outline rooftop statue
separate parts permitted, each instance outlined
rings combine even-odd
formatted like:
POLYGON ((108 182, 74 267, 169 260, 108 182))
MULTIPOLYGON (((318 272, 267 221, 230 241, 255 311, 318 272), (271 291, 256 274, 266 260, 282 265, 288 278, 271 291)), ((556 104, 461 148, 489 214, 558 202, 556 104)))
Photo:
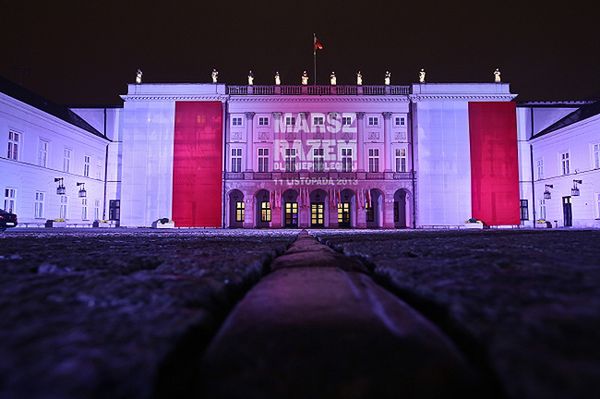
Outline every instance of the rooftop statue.
POLYGON ((384 84, 386 85, 390 85, 391 81, 391 73, 388 71, 386 71, 384 80, 384 84))
POLYGON ((250 70, 248 76, 248 85, 253 85, 254 77, 252 70, 250 70))
POLYGON ((211 74, 212 82, 213 83, 217 83, 218 77, 218 72, 217 70, 213 68, 213 70, 211 74))
POLYGON ((332 85, 336 85, 336 77, 335 72, 332 71, 330 77, 330 84, 332 85))
POLYGON ((426 73, 424 69, 422 68, 419 73, 419 82, 421 83, 425 83, 426 73))
POLYGON ((363 81, 362 80, 362 75, 360 71, 358 71, 357 74, 356 78, 357 83, 355 84, 359 85, 362 85, 363 81))
POLYGON ((302 75, 301 78, 302 85, 307 85, 309 79, 306 70, 304 70, 302 75))
POLYGON ((275 85, 280 85, 281 83, 281 81, 280 76, 278 70, 275 74, 275 85))
POLYGON ((142 82, 142 77, 143 73, 139 68, 136 73, 136 77, 135 80, 136 84, 141 84, 142 82))
POLYGON ((501 83, 501 71, 500 73, 499 68, 496 68, 493 74, 494 74, 494 79, 495 83, 501 83))

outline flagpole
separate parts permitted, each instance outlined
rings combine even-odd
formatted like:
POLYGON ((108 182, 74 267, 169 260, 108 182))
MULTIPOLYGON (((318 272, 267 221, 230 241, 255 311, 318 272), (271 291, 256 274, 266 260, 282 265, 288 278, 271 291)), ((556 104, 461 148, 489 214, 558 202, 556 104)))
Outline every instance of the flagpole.
POLYGON ((317 77, 317 70, 316 51, 316 33, 313 33, 313 54, 314 68, 314 72, 313 85, 315 85, 316 87, 317 77))

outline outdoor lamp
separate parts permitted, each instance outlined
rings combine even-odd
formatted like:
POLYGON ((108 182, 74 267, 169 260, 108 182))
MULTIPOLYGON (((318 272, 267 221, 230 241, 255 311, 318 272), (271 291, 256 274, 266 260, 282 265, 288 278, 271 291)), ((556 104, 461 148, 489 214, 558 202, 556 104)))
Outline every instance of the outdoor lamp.
POLYGON ((551 199, 551 191, 550 193, 549 188, 553 188, 553 185, 551 184, 546 184, 545 187, 544 195, 544 199, 551 199))
POLYGON ((573 182, 573 187, 571 190, 571 195, 574 196, 578 196, 580 195, 580 191, 577 185, 580 184, 582 184, 582 180, 578 180, 574 179, 573 182))
POLYGON ((84 183, 80 182, 76 182, 77 186, 81 186, 80 190, 79 188, 78 196, 81 198, 85 198, 87 195, 87 193, 85 189, 84 183))
POLYGON ((56 191, 57 195, 64 195, 66 192, 66 190, 63 183, 63 178, 55 178, 54 181, 59 183, 57 188, 56 191))

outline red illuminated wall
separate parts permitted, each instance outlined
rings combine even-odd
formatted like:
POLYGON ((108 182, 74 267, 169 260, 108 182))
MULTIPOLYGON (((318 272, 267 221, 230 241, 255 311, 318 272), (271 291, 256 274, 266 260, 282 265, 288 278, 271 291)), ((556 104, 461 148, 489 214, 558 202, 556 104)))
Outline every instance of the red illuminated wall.
POLYGON ((222 220, 222 123, 223 118, 221 102, 176 102, 175 111, 173 176, 173 219, 176 225, 182 227, 220 227, 222 220))
POLYGON ((516 117, 516 104, 512 102, 471 102, 469 107, 470 150, 471 160, 472 216, 488 225, 518 225, 520 221, 519 200, 519 178, 517 144, 516 117))

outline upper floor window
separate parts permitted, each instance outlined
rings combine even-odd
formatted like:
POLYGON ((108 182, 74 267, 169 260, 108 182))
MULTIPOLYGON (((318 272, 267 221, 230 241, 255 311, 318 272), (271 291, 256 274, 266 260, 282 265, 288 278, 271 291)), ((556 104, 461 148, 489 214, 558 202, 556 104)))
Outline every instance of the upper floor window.
POLYGON ((12 188, 5 188, 4 197, 4 205, 3 209, 8 212, 14 212, 16 209, 16 189, 12 188))
POLYGON ((320 148, 316 149, 313 149, 313 170, 316 172, 323 172, 324 170, 324 149, 320 148))
POLYGON ((89 177, 90 171, 90 165, 91 157, 86 155, 85 157, 84 155, 84 167, 83 174, 85 177, 89 177))
POLYGON ((565 153, 561 153, 561 169, 562 175, 568 175, 570 172, 570 159, 569 154, 570 153, 566 152, 565 153))
POLYGON ((379 172, 379 149, 373 148, 372 148, 368 150, 368 171, 371 172, 379 172))
POLYGON ((71 161, 72 151, 71 149, 66 148, 64 149, 63 158, 63 171, 66 172, 70 172, 70 165, 71 161))
POLYGON ((261 126, 268 126, 269 124, 269 118, 267 117, 259 117, 258 120, 258 125, 261 126))
POLYGON ((405 126, 405 117, 396 117, 394 118, 395 126, 405 126))
POLYGON ((342 117, 342 125, 345 126, 350 126, 352 123, 352 118, 349 116, 346 116, 342 117))
POLYGON ((317 126, 321 126, 324 125, 324 117, 322 116, 317 116, 313 117, 313 125, 317 126))
POLYGON ((243 120, 243 118, 241 117, 232 117, 232 126, 242 126, 243 120))
POLYGON ((352 162, 353 164, 352 155, 352 149, 350 148, 342 148, 341 150, 342 172, 352 172, 352 162))
POLYGON ((296 124, 296 118, 291 116, 286 116, 285 119, 285 125, 288 126, 292 126, 296 124))
POLYGON ((235 148, 231 149, 231 172, 238 173, 240 173, 242 168, 241 166, 242 164, 242 149, 240 148, 235 148))
POLYGON ((377 117, 368 117, 368 126, 378 126, 379 124, 379 118, 377 117))
POLYGON ((288 172, 295 172, 296 170, 296 149, 292 148, 288 148, 290 149, 285 149, 285 171, 288 172))
POLYGON ((543 159, 540 159, 536 161, 537 173, 538 180, 541 179, 543 179, 544 175, 544 166, 543 159))
POLYGON ((593 147, 593 168, 596 169, 600 168, 600 143, 598 144, 594 144, 593 147))
POLYGON ((258 172, 268 172, 269 168, 269 149, 267 148, 259 148, 258 151, 258 172))
POLYGON ((43 218, 44 216, 44 211, 45 193, 43 192, 36 192, 35 194, 34 211, 34 217, 37 218, 43 218))
POLYGON ((407 160, 406 153, 406 149, 404 148, 400 148, 395 150, 395 160, 396 172, 406 172, 407 160))
POLYGON ((8 144, 7 159, 18 160, 19 156, 19 152, 21 140, 21 134, 13 131, 9 131, 8 144))
POLYGON ((38 165, 45 167, 47 166, 48 156, 48 151, 49 145, 48 141, 42 140, 40 139, 39 143, 38 160, 38 165))

